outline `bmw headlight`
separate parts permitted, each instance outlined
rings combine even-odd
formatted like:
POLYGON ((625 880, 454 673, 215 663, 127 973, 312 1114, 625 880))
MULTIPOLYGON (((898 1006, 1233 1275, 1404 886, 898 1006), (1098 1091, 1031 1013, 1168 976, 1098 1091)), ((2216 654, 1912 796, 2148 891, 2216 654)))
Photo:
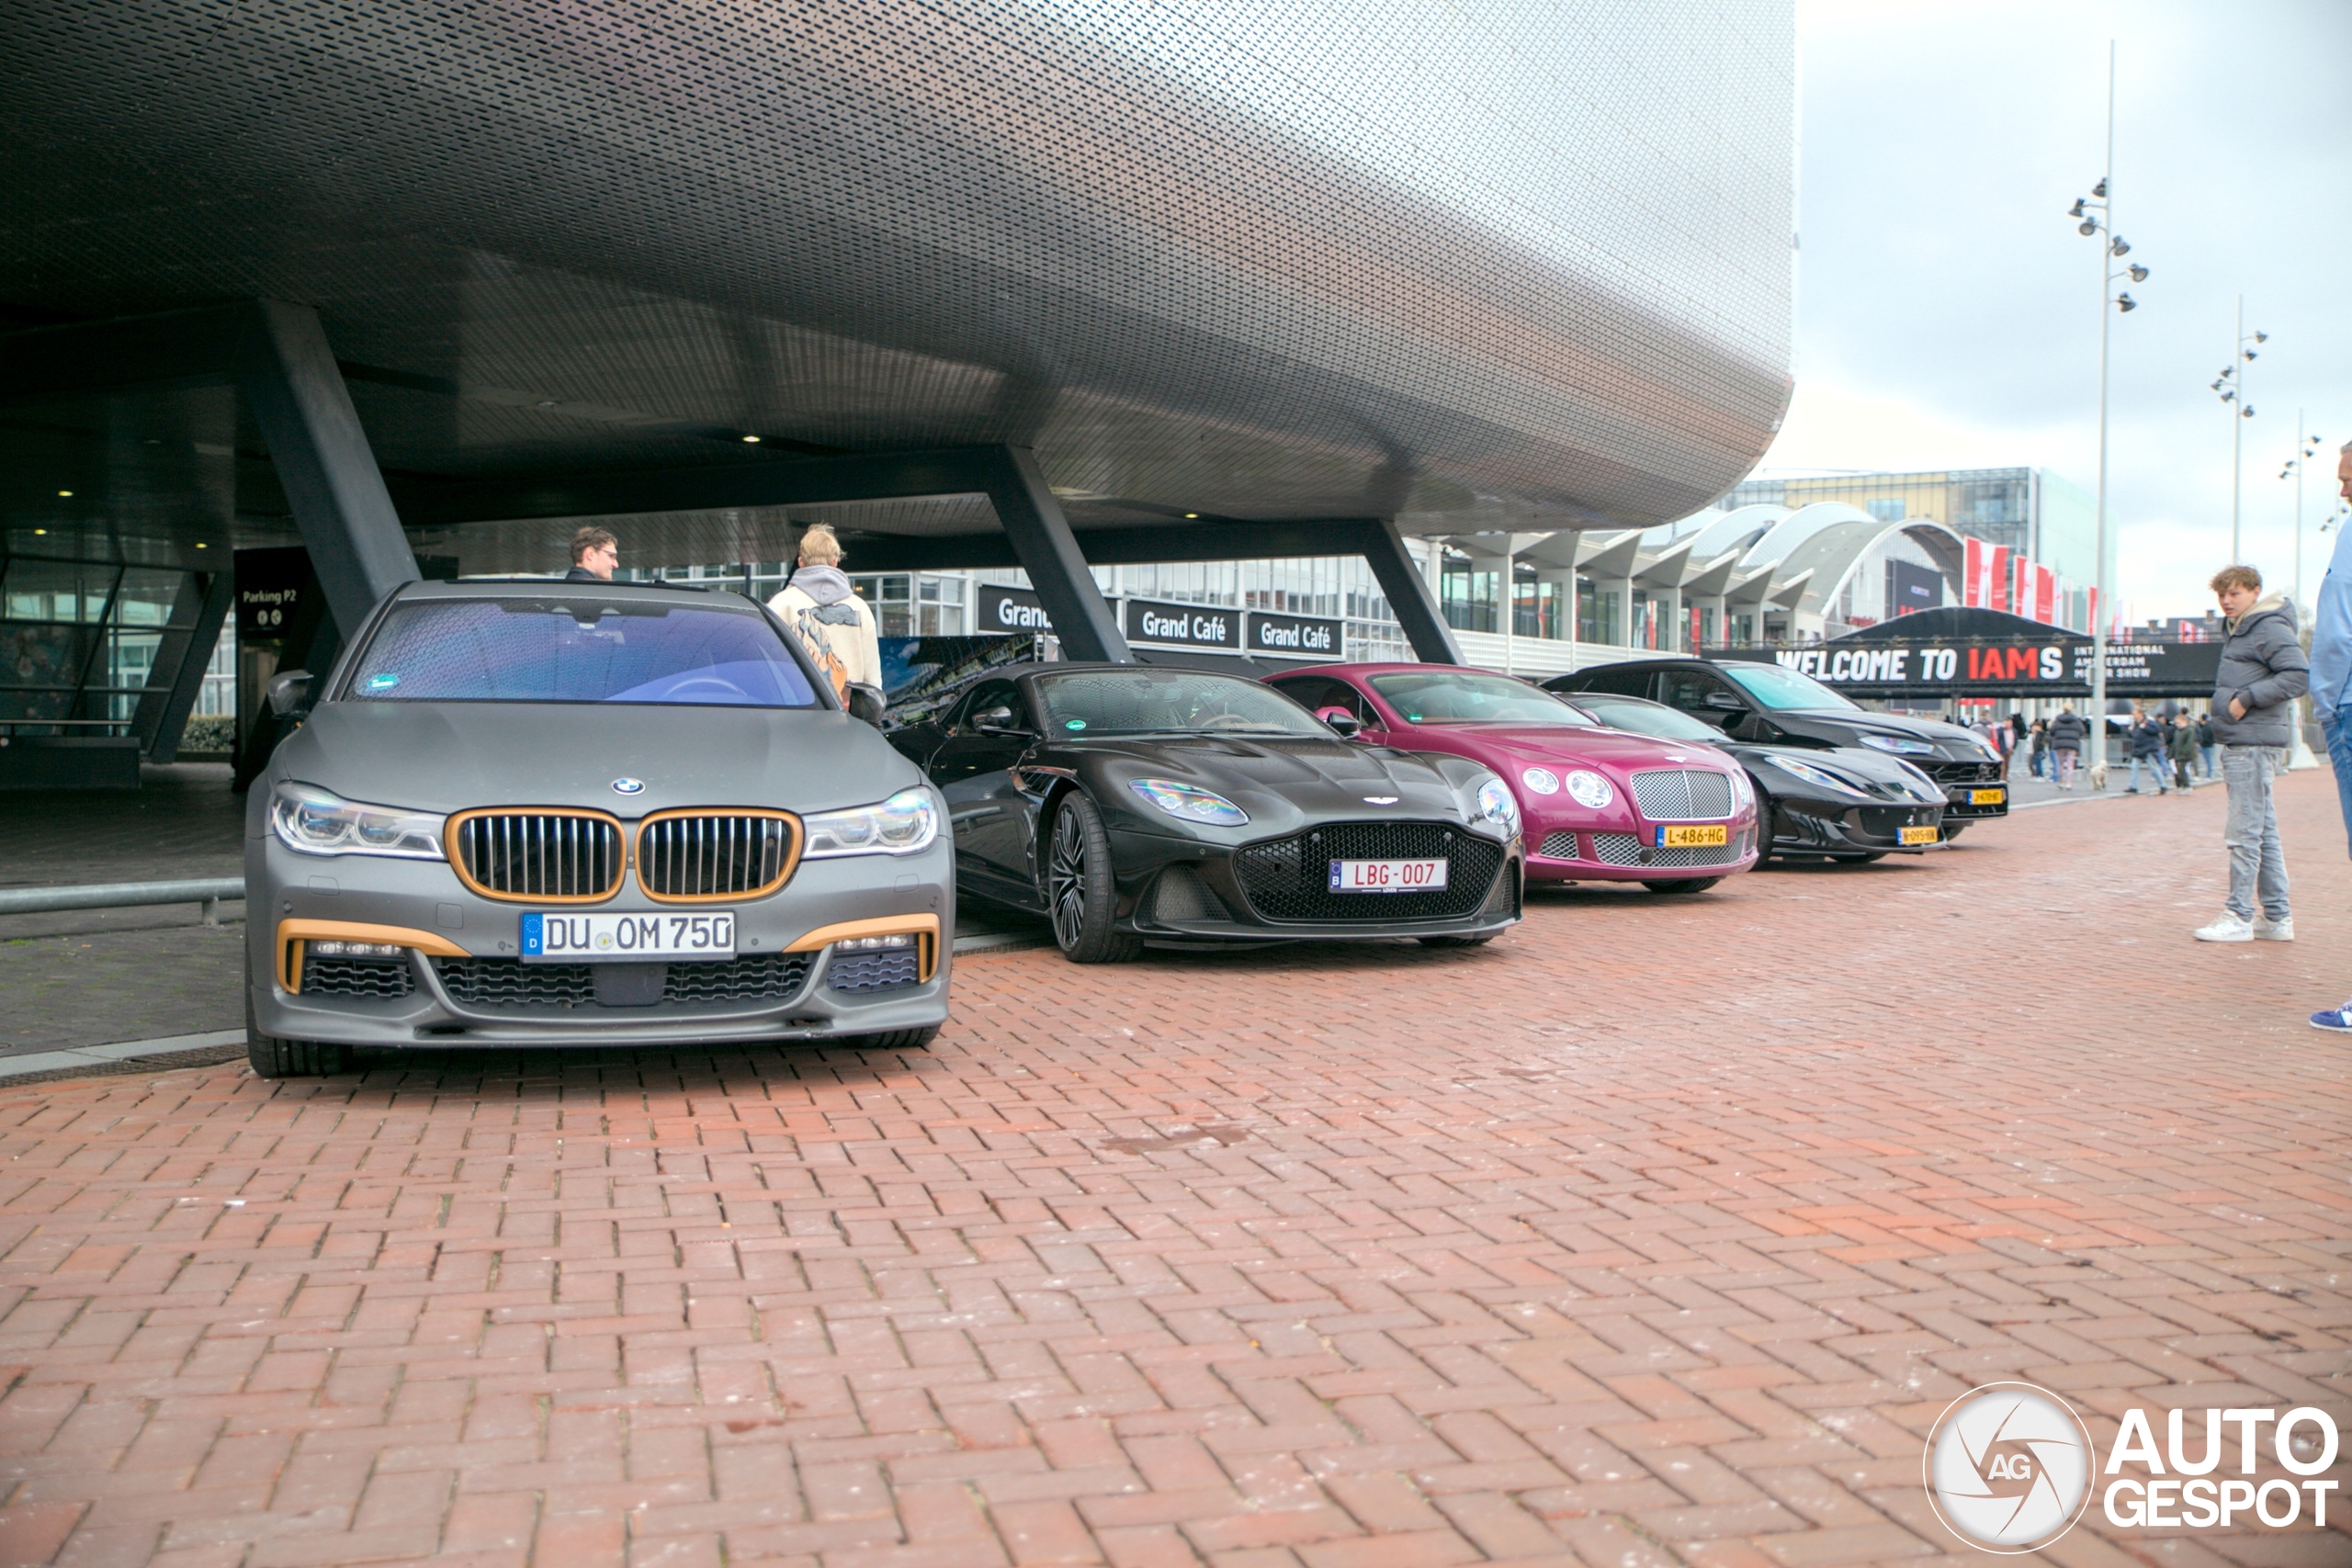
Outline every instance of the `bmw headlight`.
POLYGON ((1219 826, 1241 826, 1251 820, 1242 808, 1213 791, 1169 780, 1145 778, 1129 781, 1129 788, 1146 801, 1171 816, 1192 822, 1219 826))
POLYGON ((1773 764, 1783 772, 1814 786, 1834 792, 1867 797, 1869 793, 1824 768, 1790 758, 1775 756, 1771 760, 1773 764))
POLYGON ((1567 793, 1578 804, 1590 809, 1598 809, 1608 807, 1614 799, 1614 790, 1608 779, 1597 773, 1587 770, 1574 770, 1566 775, 1565 783, 1567 793))
POLYGON ((446 860, 442 840, 444 816, 347 801, 316 786, 288 782, 278 784, 272 793, 270 815, 273 829, 281 842, 300 852, 322 855, 362 854, 425 860, 446 860))
POLYGON ((938 811, 929 790, 918 786, 901 790, 877 805, 812 814, 802 819, 806 836, 803 858, 827 858, 864 854, 907 854, 928 848, 938 835, 938 811))
POLYGON ((1549 796, 1557 793, 1560 787, 1559 778, 1548 770, 1541 767, 1529 767, 1522 772, 1521 782, 1528 789, 1540 795, 1549 796))
POLYGON ((1902 755, 1939 755, 1935 743, 1918 739, 1874 734, 1865 734, 1860 737, 1861 744, 1879 750, 1902 755))
POLYGON ((1515 797, 1500 779, 1490 777, 1479 785, 1476 795, 1476 807, 1479 818, 1501 828, 1508 835, 1519 832, 1520 812, 1515 797))

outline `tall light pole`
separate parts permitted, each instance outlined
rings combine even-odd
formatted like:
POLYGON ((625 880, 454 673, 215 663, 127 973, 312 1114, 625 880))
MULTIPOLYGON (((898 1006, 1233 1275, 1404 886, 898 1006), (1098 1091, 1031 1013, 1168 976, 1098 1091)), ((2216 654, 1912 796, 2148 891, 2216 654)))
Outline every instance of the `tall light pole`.
MULTIPOLYGON (((2317 451, 2322 440, 2316 434, 2307 434, 2303 428, 2304 411, 2299 407, 2296 452, 2283 467, 2279 479, 2294 479, 2293 602, 2300 625, 2303 602, 2301 574, 2302 547, 2301 513, 2302 510, 2303 471, 2309 457, 2317 451)), ((2293 704, 2294 718, 2289 765, 2290 769, 2317 767, 2317 760, 2309 750, 2303 728, 2309 700, 2298 697, 2293 704)))
POLYGON ((2078 219, 2078 232, 2086 237, 2104 236, 2098 248, 2100 274, 2100 352, 2098 478, 2096 509, 2096 557, 2091 614, 2093 643, 2091 714, 2092 788, 2104 789, 2107 742, 2106 705, 2109 601, 2108 511, 2110 303, 2119 315, 2138 308, 2128 291, 2115 288, 2120 281, 2143 282, 2150 270, 2139 263, 2117 266, 2132 248, 2114 230, 2113 165, 2116 66, 2116 45, 2110 40, 2105 172, 2089 197, 2078 197, 2067 215, 2078 219))
POLYGON ((2247 367, 2258 355, 2255 347, 2267 342, 2267 333, 2257 331, 2248 335, 2244 327, 2243 295, 2237 300, 2236 327, 2232 358, 2211 385, 2221 401, 2232 411, 2233 430, 2232 527, 2230 560, 2233 564, 2242 564, 2241 538, 2243 421, 2255 417, 2256 410, 2247 400, 2247 367))

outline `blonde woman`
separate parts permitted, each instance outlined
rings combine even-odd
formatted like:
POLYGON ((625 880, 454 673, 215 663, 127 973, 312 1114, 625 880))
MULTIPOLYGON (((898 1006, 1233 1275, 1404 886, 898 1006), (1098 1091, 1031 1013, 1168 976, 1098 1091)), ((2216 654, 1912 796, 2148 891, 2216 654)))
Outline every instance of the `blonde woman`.
POLYGON ((882 686, 877 632, 871 609, 856 595, 840 566, 843 552, 832 527, 821 524, 809 526, 799 539, 797 569, 785 589, 769 601, 769 607, 801 636, 812 657, 833 681, 838 695, 845 695, 849 683, 882 686))

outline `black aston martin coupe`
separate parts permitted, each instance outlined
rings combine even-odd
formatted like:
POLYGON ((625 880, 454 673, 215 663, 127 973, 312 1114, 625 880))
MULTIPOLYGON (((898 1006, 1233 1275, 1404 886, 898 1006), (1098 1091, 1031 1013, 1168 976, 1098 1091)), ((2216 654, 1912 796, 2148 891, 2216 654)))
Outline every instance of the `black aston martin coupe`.
POLYGON ((1147 942, 1214 942, 1413 937, 1433 946, 1482 943, 1520 918, 1522 853, 1515 797, 1492 772, 1464 758, 1353 744, 1284 694, 1257 682, 1193 669, 1057 662, 981 679, 939 719, 896 731, 889 739, 937 784, 949 807, 960 895, 1047 916, 1063 954, 1080 964, 1133 958, 1147 942))

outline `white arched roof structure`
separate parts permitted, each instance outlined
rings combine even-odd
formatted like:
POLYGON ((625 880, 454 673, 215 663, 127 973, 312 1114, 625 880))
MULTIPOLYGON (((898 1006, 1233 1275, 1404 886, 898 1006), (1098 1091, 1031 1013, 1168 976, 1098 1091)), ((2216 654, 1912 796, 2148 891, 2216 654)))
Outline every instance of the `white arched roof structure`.
POLYGON ((1919 518, 1884 522, 1846 507, 1855 517, 1832 522, 1794 547, 1778 563, 1780 575, 1788 576, 1811 569, 1813 575, 1797 606, 1800 613, 1820 615, 1838 599, 1858 567, 1883 543, 1900 534, 1918 544, 1947 579, 1956 584, 1963 581, 1964 547, 1960 536, 1934 519, 1919 518))

